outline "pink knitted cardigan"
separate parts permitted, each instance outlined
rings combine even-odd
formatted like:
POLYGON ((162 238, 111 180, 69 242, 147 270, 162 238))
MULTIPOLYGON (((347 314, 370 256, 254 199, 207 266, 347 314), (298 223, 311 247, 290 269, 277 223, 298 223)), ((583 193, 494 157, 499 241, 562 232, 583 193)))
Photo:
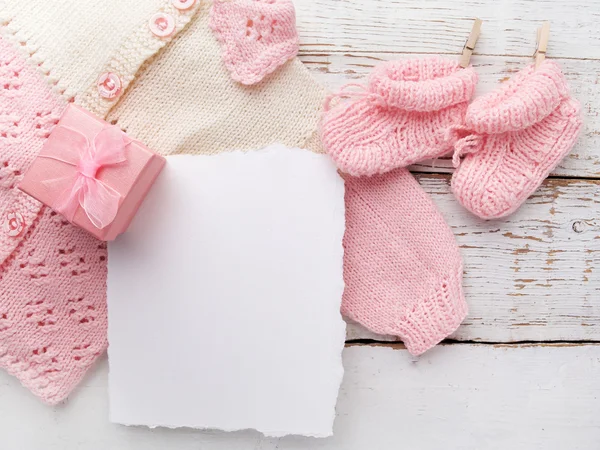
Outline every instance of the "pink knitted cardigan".
POLYGON ((452 150, 452 142, 447 139, 447 129, 463 124, 468 102, 473 95, 478 77, 473 67, 461 68, 456 60, 434 58, 404 60, 387 62, 376 67, 369 78, 368 86, 356 85, 347 85, 338 96, 351 98, 331 108, 328 101, 326 105, 321 126, 323 145, 341 171, 357 176, 380 174, 429 158, 435 158, 446 154, 452 150), (348 88, 355 86, 360 92, 351 93, 348 88))
POLYGON ((35 68, 31 67, 11 44, 0 37, 0 218, 2 227, 0 231, 0 366, 18 378, 24 386, 48 403, 55 404, 66 398, 107 345, 106 333, 107 319, 105 286, 106 278, 106 246, 20 191, 16 187, 67 104, 52 93, 35 68))
POLYGON ((454 130, 460 139, 456 142, 455 165, 459 165, 460 155, 467 154, 452 178, 452 188, 457 199, 471 212, 484 219, 500 218, 513 213, 539 186, 550 173, 570 151, 575 143, 582 127, 579 103, 570 97, 568 84, 558 64, 547 59, 537 70, 533 65, 524 69, 495 91, 473 101, 466 112, 465 127, 454 130))

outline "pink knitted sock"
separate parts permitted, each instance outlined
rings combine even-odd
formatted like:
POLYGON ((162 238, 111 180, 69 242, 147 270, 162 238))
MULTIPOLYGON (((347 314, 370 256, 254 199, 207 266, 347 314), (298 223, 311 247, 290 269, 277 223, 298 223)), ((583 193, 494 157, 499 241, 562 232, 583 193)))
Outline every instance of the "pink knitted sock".
POLYGON ((533 65, 525 69, 505 83, 496 91, 477 99, 469 106, 466 116, 466 131, 457 129, 457 133, 464 136, 456 142, 455 164, 458 168, 452 179, 452 188, 458 200, 475 215, 485 219, 500 218, 513 213, 540 185, 549 174, 570 151, 575 143, 582 126, 579 103, 570 97, 568 86, 559 66, 554 62, 546 60, 536 71, 533 65), (459 166, 459 160, 462 153, 467 155, 459 166))
POLYGON ((48 403, 55 404, 64 399, 77 384, 107 344, 106 293, 106 246, 15 188, 65 108, 65 103, 52 93, 35 69, 29 66, 11 45, 0 37, 0 366, 18 378, 24 386, 48 403))
POLYGON ((463 124, 467 104, 473 94, 477 81, 477 75, 471 66, 463 70, 456 61, 437 58, 405 60, 382 63, 373 70, 367 86, 357 85, 365 92, 352 94, 343 88, 340 97, 357 97, 331 108, 326 104, 321 127, 323 144, 325 148, 342 171, 357 176, 381 174, 399 167, 404 167, 424 159, 439 157, 451 151, 453 143, 446 139, 449 128, 463 124))
POLYGON ((452 232, 436 207, 411 174, 405 169, 398 169, 384 175, 358 178, 346 176, 346 222, 344 272, 346 287, 343 298, 342 313, 376 333, 400 336, 411 354, 418 355, 432 347, 456 330, 468 312, 462 289, 462 260, 452 232))

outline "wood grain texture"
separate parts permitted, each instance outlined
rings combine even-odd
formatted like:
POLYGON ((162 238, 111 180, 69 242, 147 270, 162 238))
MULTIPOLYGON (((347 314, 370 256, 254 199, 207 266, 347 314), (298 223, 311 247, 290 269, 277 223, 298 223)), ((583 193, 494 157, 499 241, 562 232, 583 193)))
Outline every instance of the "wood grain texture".
MULTIPOLYGON (((517 213, 503 220, 485 221, 478 219, 462 208, 450 191, 449 176, 420 174, 418 178, 425 191, 429 193, 454 231, 463 255, 465 264, 465 292, 470 309, 468 317, 453 338, 460 340, 494 342, 572 340, 600 340, 600 180, 586 180, 548 179, 517 213)), ((388 340, 392 338, 374 336, 356 325, 348 329, 348 339, 367 339, 388 340)))
POLYGON ((68 403, 51 408, 44 405, 4 372, 0 372, 0 429, 2 448, 8 450, 161 450, 165 449, 182 450, 334 450, 401 449, 438 450, 442 448, 461 449, 563 450, 568 449, 595 450, 600 439, 600 345, 556 346, 500 346, 456 344, 437 347, 418 359, 410 356, 406 350, 390 347, 351 347, 344 350, 345 377, 340 392, 333 438, 321 439, 290 437, 279 439, 265 438, 255 432, 226 433, 191 430, 118 426, 108 422, 107 378, 108 368, 105 359, 101 360, 68 403))
MULTIPOLYGON (((455 335, 454 339, 487 342, 510 342, 526 340, 599 340, 600 318, 600 186, 593 179, 600 179, 600 49, 600 36, 595 32, 600 14, 600 2, 596 0, 565 2, 561 0, 504 0, 500 2, 435 0, 420 2, 405 0, 296 0, 302 60, 317 79, 333 92, 348 82, 364 82, 374 66, 381 61, 439 55, 457 59, 470 30, 474 16, 484 19, 482 33, 471 61, 480 75, 476 96, 492 91, 533 60, 536 28, 545 20, 552 22, 548 56, 561 64, 575 97, 581 102, 585 126, 579 141, 571 153, 553 172, 554 177, 585 178, 590 180, 548 180, 517 214, 505 220, 490 222, 479 221, 461 208, 449 192, 449 177, 419 176, 423 187, 431 194, 453 228, 463 251, 466 265, 465 286, 471 314, 455 335)), ((453 170, 449 159, 441 158, 410 167, 415 172, 447 173, 453 170)), ((349 325, 348 339, 396 340, 396 338, 373 335, 358 325, 349 325)))
POLYGON ((471 29, 473 20, 476 16, 483 20, 482 33, 476 48, 476 54, 494 55, 532 56, 536 47, 536 30, 545 19, 551 21, 551 28, 548 55, 554 57, 592 59, 600 59, 600 37, 597 25, 600 19, 600 11, 597 0, 504 0, 500 1, 472 0, 430 0, 417 2, 412 0, 295 0, 299 28, 304 48, 314 51, 366 51, 370 52, 456 54, 461 51, 471 29))
MULTIPOLYGON (((582 103, 582 115, 584 119, 584 127, 579 140, 571 152, 560 164, 552 174, 558 176, 600 178, 600 61, 586 60, 558 59, 570 84, 573 95, 582 103)), ((302 60, 317 79, 333 92, 339 90, 347 82, 366 82, 366 77, 377 63, 388 60, 430 56, 425 54, 409 55, 377 52, 373 53, 355 52, 333 53, 329 52, 315 53, 311 50, 300 55, 302 60)), ((471 58, 480 78, 475 96, 478 96, 493 90, 525 66, 533 62, 533 58, 494 56, 475 56, 471 58)), ((452 172, 452 164, 450 158, 443 158, 433 161, 426 161, 412 167, 411 170, 422 172, 452 172)), ((452 55, 448 57, 459 57, 452 55)))

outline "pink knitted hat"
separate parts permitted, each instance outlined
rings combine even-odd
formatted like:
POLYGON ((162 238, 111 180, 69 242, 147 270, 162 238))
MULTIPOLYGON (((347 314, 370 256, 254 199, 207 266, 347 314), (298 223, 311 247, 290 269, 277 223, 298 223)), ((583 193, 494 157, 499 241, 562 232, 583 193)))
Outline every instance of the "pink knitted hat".
POLYGON ((469 106, 466 116, 466 129, 456 129, 457 137, 455 159, 455 166, 459 166, 452 179, 452 188, 458 200, 472 213, 484 219, 500 218, 513 213, 540 185, 549 174, 570 151, 575 143, 582 127, 579 103, 571 98, 567 82, 558 64, 547 60, 536 70, 532 64, 505 83, 496 91, 477 99, 469 106), (464 154, 468 154, 459 165, 459 157, 464 154))
POLYGON ((412 354, 419 355, 435 345, 456 330, 468 312, 462 289, 463 266, 461 256, 453 235, 439 211, 411 174, 405 169, 398 169, 383 175, 357 178, 346 175, 346 231, 344 239, 344 275, 346 286, 343 298, 342 313, 376 333, 399 336, 412 354))
POLYGON ((106 347, 106 246, 15 188, 65 108, 65 103, 49 91, 41 77, 5 39, 0 39, 0 366, 18 378, 21 383, 46 402, 54 405, 64 399, 82 378, 90 366, 106 347))
POLYGON ((371 75, 367 86, 349 84, 339 95, 343 97, 355 97, 330 109, 329 101, 325 106, 321 128, 324 147, 342 171, 357 176, 380 174, 429 158, 439 157, 452 151, 452 143, 446 139, 448 128, 463 124, 467 104, 474 92, 478 77, 472 67, 462 69, 457 61, 438 58, 386 62, 376 67, 371 75), (357 86, 364 91, 353 94, 348 92, 347 87, 357 86))

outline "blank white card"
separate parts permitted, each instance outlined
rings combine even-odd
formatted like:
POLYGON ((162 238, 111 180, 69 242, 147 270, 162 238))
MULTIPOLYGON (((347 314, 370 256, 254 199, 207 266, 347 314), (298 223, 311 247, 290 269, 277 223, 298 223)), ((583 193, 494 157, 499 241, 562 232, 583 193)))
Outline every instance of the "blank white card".
POLYGON ((277 145, 250 153, 234 152, 211 156, 170 156, 166 166, 127 232, 109 245, 108 279, 110 392, 110 413, 112 422, 130 425, 207 428, 226 430, 255 429, 273 437, 291 434, 324 437, 332 434, 336 400, 343 373, 341 358, 346 329, 340 314, 343 286, 344 184, 327 156, 277 145))

